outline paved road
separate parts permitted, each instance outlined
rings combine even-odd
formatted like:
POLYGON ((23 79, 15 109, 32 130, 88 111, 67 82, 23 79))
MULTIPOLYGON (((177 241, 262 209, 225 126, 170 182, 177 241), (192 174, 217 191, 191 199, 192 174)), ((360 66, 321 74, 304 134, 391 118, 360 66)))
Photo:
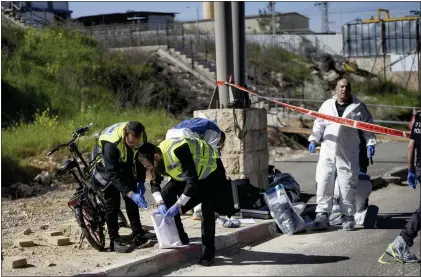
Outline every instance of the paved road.
MULTIPOLYGON (((403 142, 389 142, 391 143, 379 144, 376 147, 376 152, 373 158, 373 165, 368 166, 368 174, 373 177, 382 175, 391 170, 397 167, 405 167, 406 165, 407 143, 403 142)), ((281 171, 291 173, 300 185, 301 191, 310 194, 316 194, 315 185, 316 184, 315 179, 316 167, 319 156, 318 152, 317 154, 310 154, 307 156, 286 161, 274 162, 272 164, 281 171)))
MULTIPOLYGON (((162 275, 177 276, 228 276, 232 275, 271 276, 290 276, 294 275, 307 276, 386 276, 420 276, 420 265, 404 265, 397 263, 383 265, 377 262, 378 257, 383 253, 387 245, 393 240, 417 206, 420 200, 420 187, 415 192, 411 187, 391 185, 385 188, 373 192, 371 199, 372 203, 380 206, 380 211, 377 229, 368 230, 364 229, 359 229, 353 232, 347 232, 337 229, 333 229, 328 232, 310 232, 306 234, 289 236, 281 235, 266 242, 257 245, 245 247, 236 251, 218 253, 216 263, 212 268, 206 268, 192 263, 179 268, 168 270, 161 273, 162 275)), ((418 236, 413 247, 414 253, 420 254, 420 240, 418 236)))

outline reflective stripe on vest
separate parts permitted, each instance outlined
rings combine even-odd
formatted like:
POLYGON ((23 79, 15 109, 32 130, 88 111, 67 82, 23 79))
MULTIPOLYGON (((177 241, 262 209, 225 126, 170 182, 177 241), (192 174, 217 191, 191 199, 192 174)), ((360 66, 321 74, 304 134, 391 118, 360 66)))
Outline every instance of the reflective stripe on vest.
MULTIPOLYGON (((120 161, 124 163, 127 158, 127 147, 124 141, 124 129, 129 122, 120 122, 122 123, 117 123, 104 129, 100 135, 98 139, 98 146, 101 150, 102 154, 102 141, 105 141, 116 144, 120 154, 120 161)), ((106 176, 102 176, 97 170, 94 170, 93 175, 97 181, 98 180, 103 185, 108 183, 106 176)), ((132 170, 135 177, 137 175, 136 168, 136 158, 139 148, 135 148, 137 149, 133 149, 133 153, 132 170)), ((97 160, 103 164, 102 156, 97 160)))
POLYGON ((173 178, 180 181, 186 180, 182 171, 181 164, 177 157, 175 156, 174 151, 176 148, 187 142, 191 151, 196 168, 197 173, 199 180, 204 179, 208 177, 217 167, 216 160, 219 156, 215 151, 209 144, 204 141, 193 138, 187 138, 180 140, 166 140, 162 142, 159 146, 164 156, 163 158, 167 173, 173 178))

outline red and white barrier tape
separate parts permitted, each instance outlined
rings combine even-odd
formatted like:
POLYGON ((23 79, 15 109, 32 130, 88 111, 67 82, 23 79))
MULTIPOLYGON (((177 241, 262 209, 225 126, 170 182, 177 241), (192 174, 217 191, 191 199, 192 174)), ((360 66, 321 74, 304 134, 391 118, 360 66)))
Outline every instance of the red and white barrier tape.
POLYGON ((277 104, 299 112, 305 114, 318 118, 320 118, 349 127, 381 134, 395 136, 399 137, 410 138, 410 132, 407 132, 391 128, 389 128, 378 125, 368 123, 351 119, 328 115, 310 110, 295 106, 285 103, 281 102, 262 96, 243 87, 235 84, 224 81, 217 81, 217 85, 226 85, 231 86, 263 99, 270 101, 277 104))

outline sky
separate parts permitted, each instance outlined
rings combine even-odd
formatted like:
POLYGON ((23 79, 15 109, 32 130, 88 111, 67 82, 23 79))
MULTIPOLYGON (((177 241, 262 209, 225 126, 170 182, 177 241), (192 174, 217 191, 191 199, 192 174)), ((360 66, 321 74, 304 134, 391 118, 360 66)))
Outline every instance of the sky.
MULTIPOLYGON (((203 18, 202 2, 168 2, 164 1, 114 2, 79 2, 69 1, 69 8, 73 11, 72 18, 83 16, 108 13, 125 12, 128 10, 142 11, 172 12, 177 13, 176 19, 182 21, 197 19, 197 6, 199 9, 199 19, 203 18)), ((388 9, 391 17, 403 17, 410 14, 410 10, 420 10, 420 2, 377 2, 373 1, 367 2, 356 2, 344 1, 342 2, 329 2, 328 7, 329 24, 330 31, 337 32, 341 32, 341 26, 358 18, 364 19, 368 19, 372 16, 376 17, 377 8, 388 9)), ((310 30, 317 32, 321 32, 321 10, 314 4, 319 2, 283 2, 276 2, 276 12, 297 12, 310 18, 309 22, 310 30)), ((268 3, 267 1, 255 2, 245 2, 245 15, 259 15, 259 9, 264 9, 268 3)))

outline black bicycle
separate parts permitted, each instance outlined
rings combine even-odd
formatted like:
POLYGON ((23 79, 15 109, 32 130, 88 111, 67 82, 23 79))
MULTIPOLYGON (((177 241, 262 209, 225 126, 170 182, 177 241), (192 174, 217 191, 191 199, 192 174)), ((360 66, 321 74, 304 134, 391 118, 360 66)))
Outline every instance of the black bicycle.
MULTIPOLYGON (((87 163, 80 152, 78 148, 76 140, 85 135, 89 129, 94 124, 90 123, 89 125, 77 129, 73 132, 71 140, 67 143, 58 145, 54 149, 47 153, 47 157, 64 147, 68 147, 73 158, 65 161, 63 165, 57 167, 56 171, 58 175, 71 174, 77 182, 78 186, 74 195, 68 202, 68 206, 74 211, 76 219, 82 231, 81 242, 85 236, 92 247, 100 251, 104 250, 105 246, 105 237, 104 233, 105 229, 104 192, 111 184, 111 182, 103 187, 99 187, 92 184, 92 173, 98 161, 97 158, 92 159, 87 163)), ((129 227, 128 221, 122 211, 119 210, 118 218, 120 227, 129 227)))

